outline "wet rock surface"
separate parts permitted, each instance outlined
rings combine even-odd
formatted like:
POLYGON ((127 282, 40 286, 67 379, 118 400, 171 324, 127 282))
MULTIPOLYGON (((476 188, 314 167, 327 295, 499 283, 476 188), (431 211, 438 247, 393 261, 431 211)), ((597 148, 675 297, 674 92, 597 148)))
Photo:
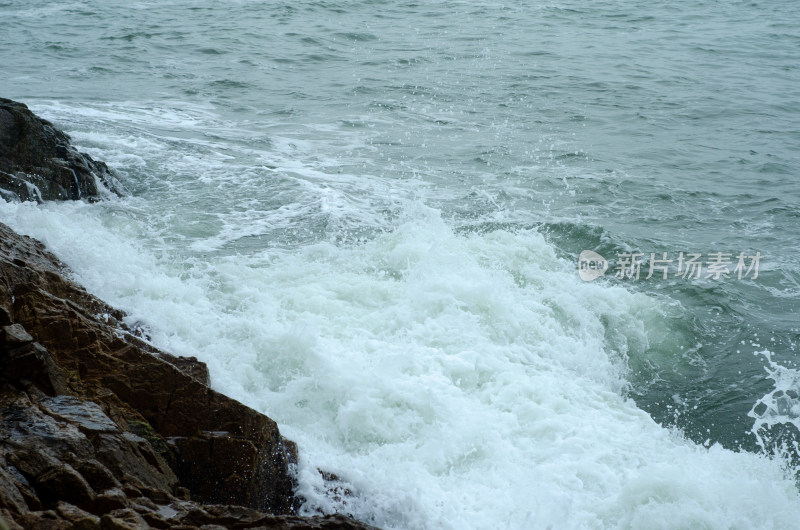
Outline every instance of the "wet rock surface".
POLYGON ((362 529, 370 528, 343 515, 297 517, 292 467, 296 460, 296 446, 281 436, 275 421, 209 388, 207 367, 195 359, 177 357, 161 352, 133 334, 123 323, 124 316, 68 279, 66 268, 36 240, 19 235, 0 223, 0 527, 75 529, 190 528, 362 529))
POLYGON ((31 112, 26 105, 11 100, 0 98, 0 196, 8 200, 28 201, 94 199, 105 193, 122 194, 122 188, 105 163, 93 160, 89 155, 77 151, 71 144, 69 136, 56 128, 49 122, 40 118, 31 112))

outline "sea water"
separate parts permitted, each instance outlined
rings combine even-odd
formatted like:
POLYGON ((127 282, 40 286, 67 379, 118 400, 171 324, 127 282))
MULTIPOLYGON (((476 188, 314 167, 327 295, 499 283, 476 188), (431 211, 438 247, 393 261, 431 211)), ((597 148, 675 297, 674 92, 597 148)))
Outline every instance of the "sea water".
POLYGON ((800 218, 800 71, 800 4, 793 2, 515 2, 45 1, 0 0, 0 96, 20 100, 68 132, 77 146, 115 169, 129 194, 98 203, 0 204, 0 221, 46 242, 90 291, 127 312, 129 323, 143 328, 155 345, 178 355, 195 355, 209 365, 213 387, 275 418, 284 434, 299 443, 298 488, 305 514, 343 512, 384 528, 793 528, 800 524, 800 498, 795 484, 800 420, 798 222, 800 218), (716 252, 731 256, 728 276, 682 274, 677 259, 698 253, 706 266, 716 252), (611 263, 604 277, 586 283, 578 273, 578 254, 592 249, 611 263), (621 262, 629 255, 642 254, 641 275, 622 274, 621 262), (666 279, 658 270, 648 279, 650 256, 671 260, 666 279), (734 272, 739 253, 758 268, 734 272), (320 469, 341 478, 336 490, 324 482, 320 469))

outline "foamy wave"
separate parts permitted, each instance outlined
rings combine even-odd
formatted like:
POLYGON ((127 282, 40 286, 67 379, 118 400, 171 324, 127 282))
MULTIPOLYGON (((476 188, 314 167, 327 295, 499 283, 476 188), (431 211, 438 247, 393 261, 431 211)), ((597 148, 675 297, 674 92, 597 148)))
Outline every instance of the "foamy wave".
POLYGON ((126 201, 104 204, 0 205, 1 217, 18 230, 44 239, 72 268, 89 289, 149 325, 155 343, 178 354, 195 354, 210 365, 213 386, 276 418, 285 434, 300 444, 299 493, 306 497, 305 512, 342 510, 387 528, 705 528, 791 527, 800 515, 796 491, 781 462, 752 454, 699 446, 660 426, 624 396, 626 356, 643 354, 610 345, 646 345, 663 308, 657 300, 616 287, 580 283, 572 264, 564 262, 537 231, 456 235, 435 209, 410 202, 395 229, 359 244, 337 245, 325 242, 288 249, 255 249, 247 254, 183 261, 150 236, 146 219, 122 214, 126 201), (331 494, 318 472, 318 467, 341 477, 339 495, 331 494), (630 341, 616 340, 615 335, 638 337, 630 341))

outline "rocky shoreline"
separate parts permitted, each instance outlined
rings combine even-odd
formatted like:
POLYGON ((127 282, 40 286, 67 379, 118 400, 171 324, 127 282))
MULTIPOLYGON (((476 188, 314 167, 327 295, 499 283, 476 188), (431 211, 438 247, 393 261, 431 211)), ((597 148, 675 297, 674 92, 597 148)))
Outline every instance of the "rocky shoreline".
MULTIPOLYGON (((177 357, 155 349, 122 322, 123 314, 96 298, 68 278, 68 268, 35 239, 21 236, 0 222, 0 530, 36 528, 75 529, 203 528, 364 529, 372 528, 340 514, 298 517, 293 468, 297 460, 297 446, 282 436, 273 420, 211 389, 206 365, 193 358, 177 357)), ((0 99, 0 192, 5 200, 45 200, 94 199, 123 191, 104 164, 74 150, 66 135, 19 103, 0 99)))
POLYGON ((22 103, 0 98, 0 197, 5 199, 41 202, 47 200, 72 200, 85 199, 93 201, 105 195, 121 195, 125 191, 105 163, 93 160, 88 154, 78 152, 71 144, 69 136, 56 128, 52 123, 35 115, 22 103))

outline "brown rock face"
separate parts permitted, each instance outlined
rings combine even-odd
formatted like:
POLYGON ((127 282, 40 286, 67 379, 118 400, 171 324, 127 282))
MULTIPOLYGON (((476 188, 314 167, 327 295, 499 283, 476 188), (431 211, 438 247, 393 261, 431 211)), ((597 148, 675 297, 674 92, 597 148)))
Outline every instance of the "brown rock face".
POLYGON ((341 515, 309 518, 292 516, 296 504, 290 467, 296 460, 295 444, 284 439, 271 419, 209 388, 207 367, 195 359, 184 359, 160 352, 129 332, 121 322, 123 315, 64 277, 65 267, 36 240, 18 235, 0 223, 0 524, 15 528, 197 528, 364 529, 369 527, 341 515))
POLYGON ((113 193, 120 194, 122 189, 105 164, 94 160, 89 156, 76 150, 71 146, 69 137, 50 123, 34 115, 24 104, 0 98, 0 197, 27 201, 93 199, 100 195, 98 186, 106 188, 113 193))

